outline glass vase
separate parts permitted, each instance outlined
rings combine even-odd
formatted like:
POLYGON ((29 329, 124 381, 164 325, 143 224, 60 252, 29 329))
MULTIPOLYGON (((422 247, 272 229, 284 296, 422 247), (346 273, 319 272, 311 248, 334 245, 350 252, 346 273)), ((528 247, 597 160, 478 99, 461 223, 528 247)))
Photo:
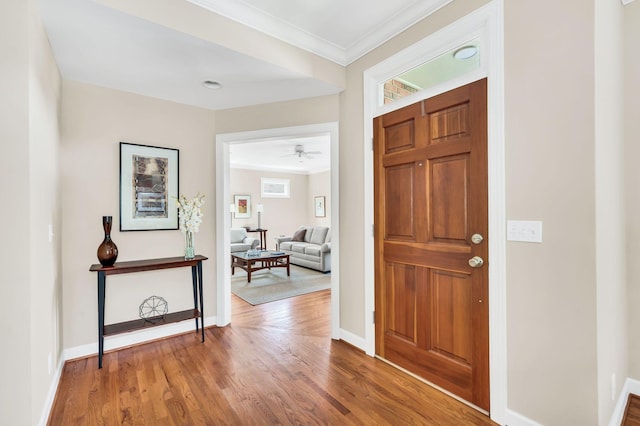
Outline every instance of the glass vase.
POLYGON ((185 254, 184 256, 186 260, 194 259, 195 257, 194 237, 194 233, 186 230, 185 235, 185 254))

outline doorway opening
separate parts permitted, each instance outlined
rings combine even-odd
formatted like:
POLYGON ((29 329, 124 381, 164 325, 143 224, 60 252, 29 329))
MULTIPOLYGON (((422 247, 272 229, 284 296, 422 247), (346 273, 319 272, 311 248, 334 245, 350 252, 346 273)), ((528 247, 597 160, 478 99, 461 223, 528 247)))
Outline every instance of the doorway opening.
MULTIPOLYGON (((231 293, 230 238, 229 231, 232 219, 236 222, 230 210, 230 201, 234 195, 231 191, 231 150, 235 147, 249 143, 267 144, 274 141, 287 141, 324 136, 328 138, 330 149, 330 202, 328 206, 331 222, 331 337, 335 339, 339 338, 339 237, 339 199, 338 176, 338 123, 333 122, 312 125, 223 134, 216 136, 216 225, 217 305, 216 325, 225 326, 231 322, 231 293)), ((304 152, 298 156, 295 146, 304 144, 293 144, 293 158, 303 158, 304 152)), ((261 213, 268 213, 264 202, 270 198, 263 198, 261 213)), ((265 195, 262 187, 258 197, 265 195)), ((280 189, 270 186, 267 191, 280 189)), ((297 227, 303 224, 290 224, 297 227)), ((269 239, 278 235, 269 235, 269 239)), ((289 155, 288 151, 282 155, 289 155)))

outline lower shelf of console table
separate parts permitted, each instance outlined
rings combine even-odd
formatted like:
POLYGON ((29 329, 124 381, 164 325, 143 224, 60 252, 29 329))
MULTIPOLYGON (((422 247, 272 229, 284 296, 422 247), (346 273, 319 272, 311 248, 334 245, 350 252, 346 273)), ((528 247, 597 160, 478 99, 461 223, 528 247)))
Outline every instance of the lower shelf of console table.
POLYGON ((168 313, 162 316, 157 316, 144 319, 140 319, 105 325, 103 335, 107 336, 125 333, 127 332, 169 324, 191 319, 196 319, 200 317, 200 313, 198 309, 190 309, 182 311, 170 313, 168 313))
POLYGON ((198 255, 193 259, 186 259, 179 257, 140 260, 117 263, 108 267, 97 264, 91 265, 90 271, 97 272, 98 286, 98 368, 102 368, 102 362, 104 350, 104 337, 107 336, 169 324, 191 319, 195 319, 195 326, 196 332, 201 331, 202 342, 204 342, 203 286, 202 261, 207 260, 205 256, 198 255), (105 325, 104 320, 106 285, 106 276, 129 273, 165 269, 179 268, 180 267, 191 267, 193 297, 194 301, 194 308, 144 319, 140 319, 105 325))

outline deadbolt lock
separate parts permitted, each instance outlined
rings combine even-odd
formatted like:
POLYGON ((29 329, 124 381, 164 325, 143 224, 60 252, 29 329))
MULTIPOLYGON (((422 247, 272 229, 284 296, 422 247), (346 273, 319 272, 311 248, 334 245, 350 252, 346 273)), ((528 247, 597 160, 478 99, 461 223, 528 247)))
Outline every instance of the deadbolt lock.
POLYGON ((477 233, 471 236, 471 242, 477 245, 481 243, 482 243, 483 239, 484 239, 482 235, 477 233))

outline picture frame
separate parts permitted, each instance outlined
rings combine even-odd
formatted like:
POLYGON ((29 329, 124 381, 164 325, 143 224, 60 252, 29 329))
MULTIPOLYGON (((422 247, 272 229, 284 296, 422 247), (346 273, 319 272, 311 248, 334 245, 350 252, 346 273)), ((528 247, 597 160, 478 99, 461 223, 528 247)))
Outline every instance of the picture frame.
POLYGON ((234 216, 236 218, 251 218, 251 195, 235 195, 234 198, 235 209, 234 216))
POLYGON ((178 211, 176 203, 179 192, 179 153, 178 149, 120 142, 120 189, 119 193, 120 203, 120 231, 178 230, 178 211))
POLYGON ((324 196, 315 196, 314 199, 315 217, 326 217, 326 197, 324 196))
POLYGON ((263 198, 290 198, 290 183, 289 179, 285 179, 269 178, 261 177, 261 194, 263 198))

